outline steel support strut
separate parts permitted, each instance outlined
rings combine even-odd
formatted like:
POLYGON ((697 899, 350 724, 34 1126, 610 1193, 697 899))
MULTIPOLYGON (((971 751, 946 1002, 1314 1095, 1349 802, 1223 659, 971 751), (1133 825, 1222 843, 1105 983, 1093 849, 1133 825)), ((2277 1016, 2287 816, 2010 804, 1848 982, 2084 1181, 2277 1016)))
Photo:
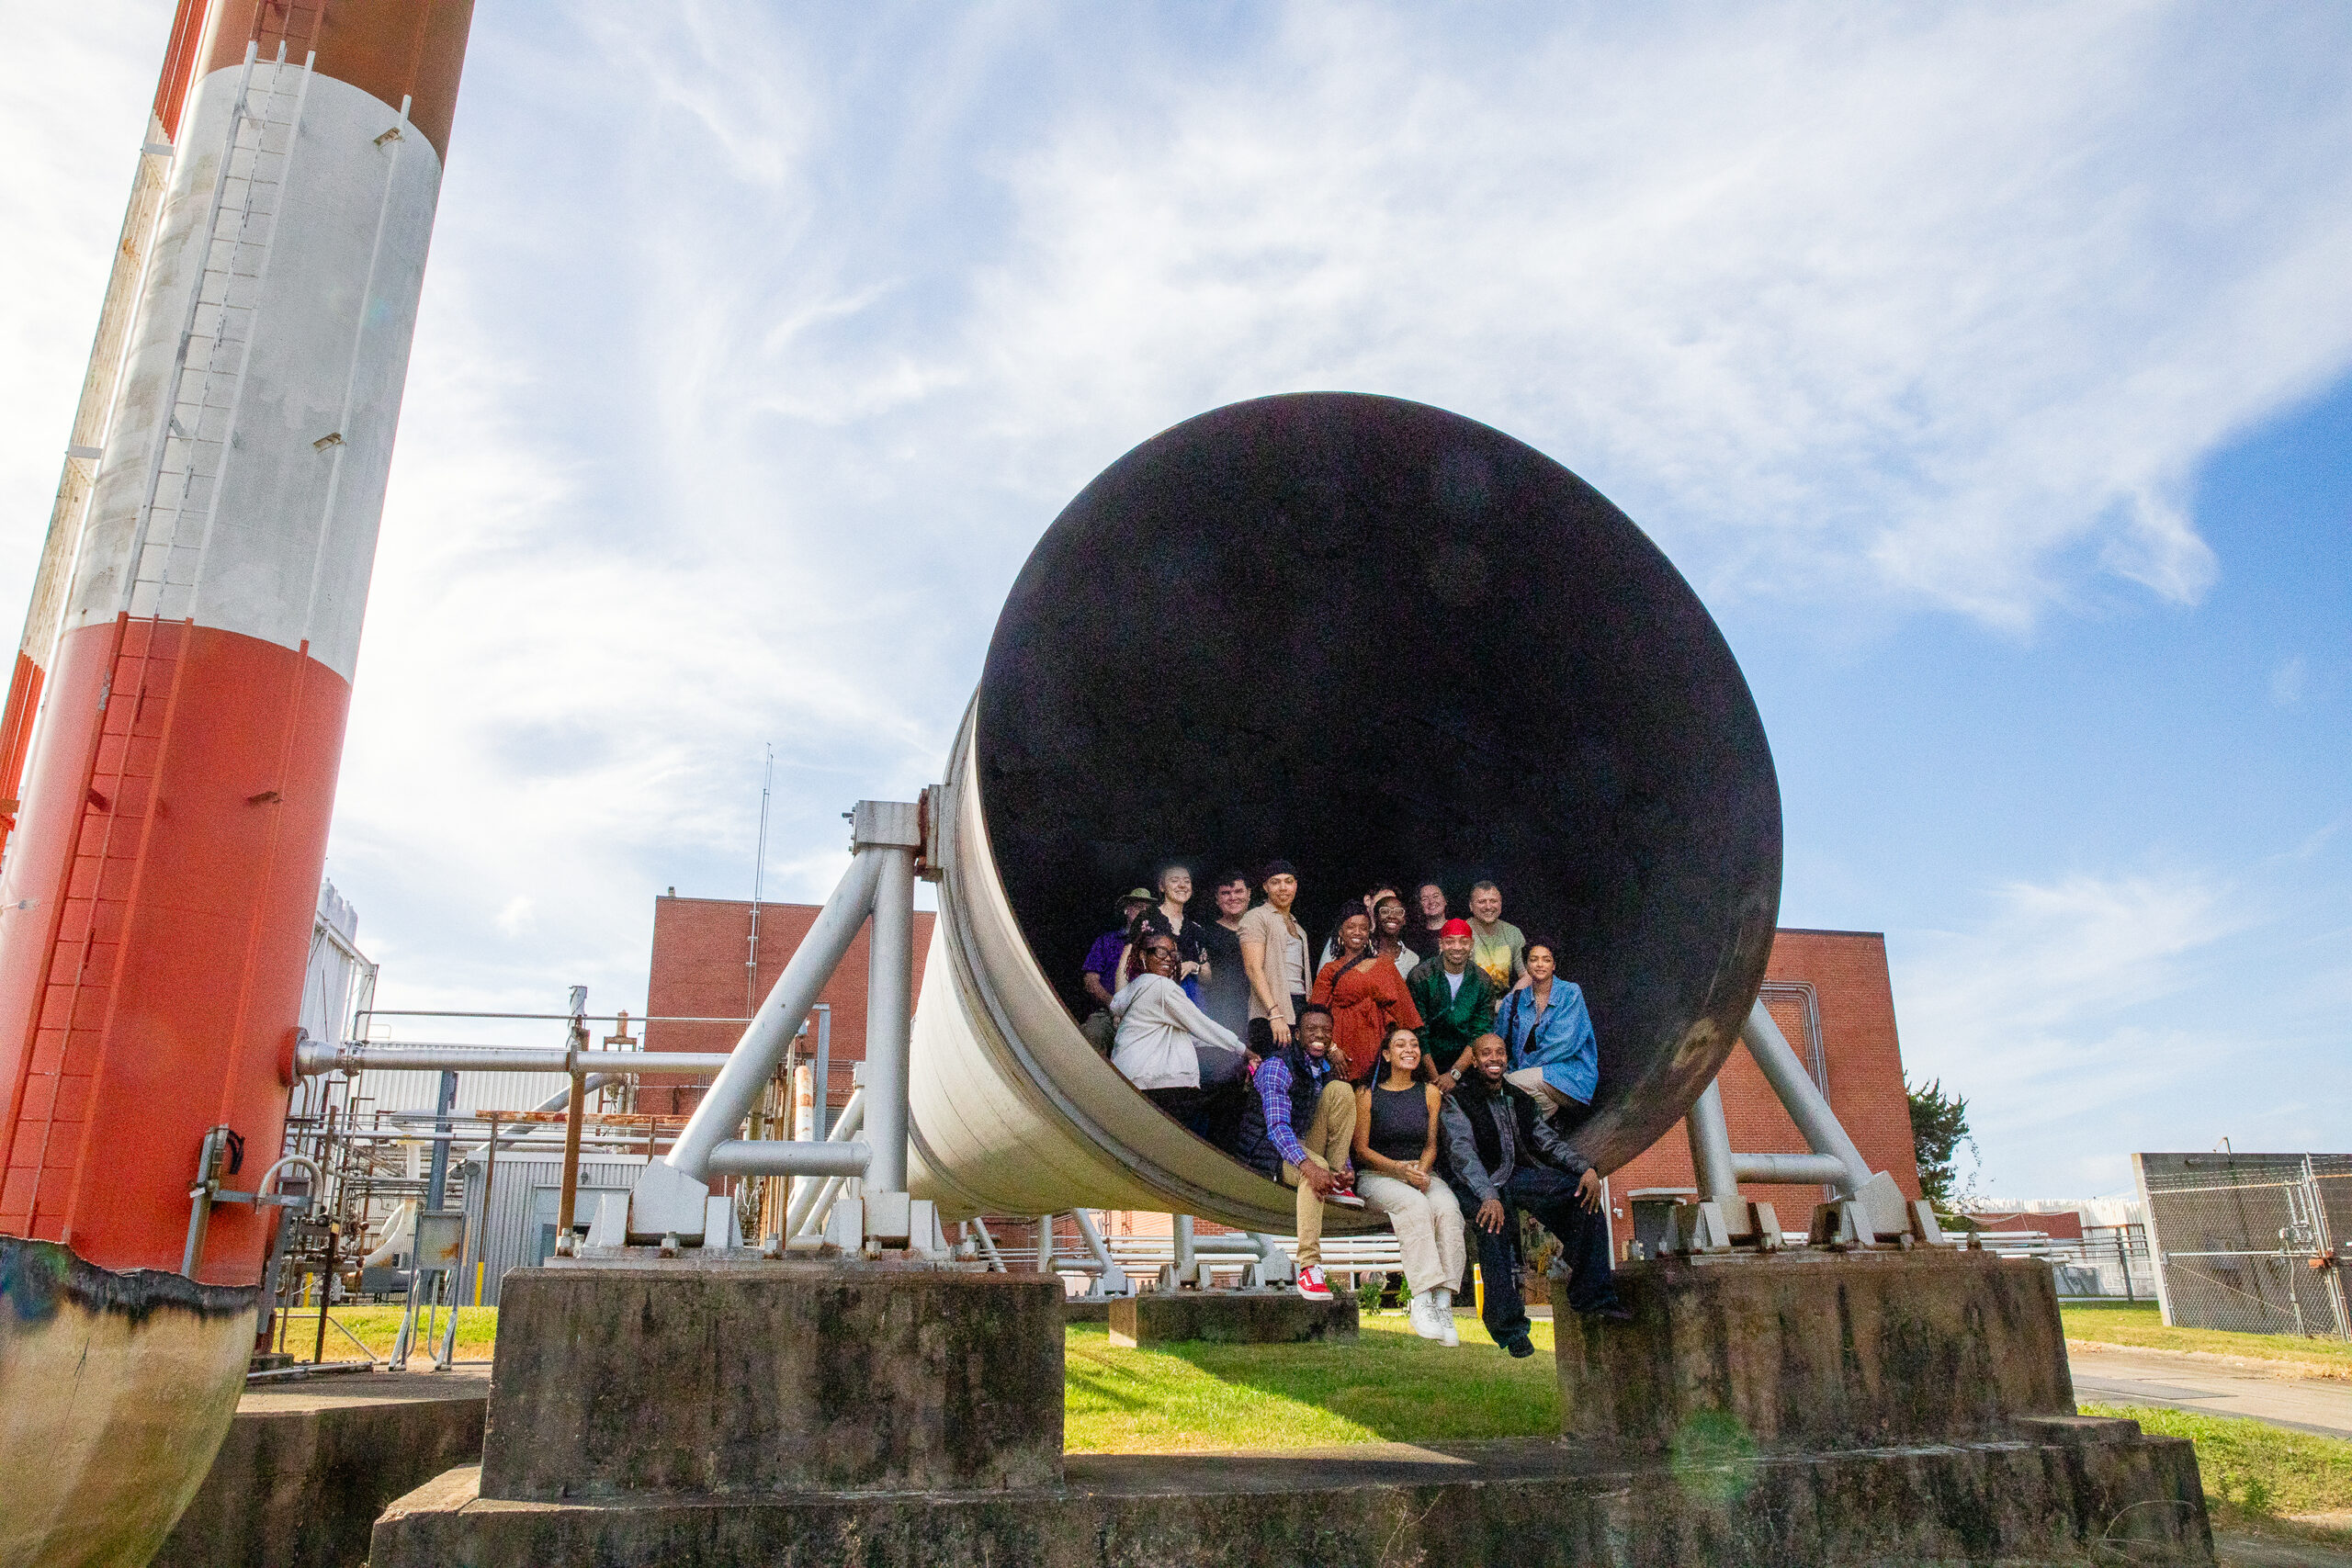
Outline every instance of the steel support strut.
POLYGON ((1667 1247, 1682 1253, 1723 1251, 1749 1235, 1765 1247, 1778 1245, 1777 1221, 1769 1205, 1749 1205, 1739 1194, 1741 1181, 1787 1185, 1824 1184, 1836 1195, 1815 1214, 1814 1239, 1836 1246, 1870 1245, 1882 1237, 1905 1235, 1937 1240, 1932 1216, 1906 1204, 1888 1176, 1871 1170, 1759 998, 1742 1029, 1741 1039, 1810 1150, 1807 1154, 1736 1152, 1732 1145, 1719 1081, 1712 1081, 1685 1116, 1686 1133, 1699 1192, 1696 1201, 1678 1207, 1667 1247))
POLYGON ((908 1099, 912 1003, 912 897, 916 858, 922 846, 921 815, 915 803, 861 801, 849 815, 853 827, 851 864, 663 1160, 648 1168, 631 1194, 626 1230, 629 1240, 660 1240, 666 1254, 681 1244, 723 1245, 709 1229, 730 1230, 727 1200, 710 1195, 710 1179, 727 1175, 793 1175, 827 1179, 810 1184, 807 1210, 795 1195, 780 1243, 786 1246, 849 1178, 863 1181, 859 1196, 827 1219, 827 1242, 851 1251, 881 1244, 932 1249, 939 1246, 933 1209, 908 1195, 908 1099), (827 984, 870 919, 865 1082, 856 1100, 865 1137, 852 1141, 859 1123, 845 1115, 830 1138, 790 1140, 743 1138, 740 1132, 827 984))
POLYGON ((880 855, 855 852, 850 866, 697 1107, 662 1163, 696 1181, 709 1174, 708 1156, 714 1146, 731 1138, 757 1101, 828 979, 841 962, 870 912, 882 868, 880 855))
POLYGON ((867 1140, 875 1153, 865 1178, 869 1188, 882 1193, 904 1193, 908 1188, 908 1097, 912 1005, 912 905, 915 857, 922 843, 917 807, 911 803, 861 802, 853 819, 858 853, 876 857, 877 867, 869 958, 865 1080, 867 1140))

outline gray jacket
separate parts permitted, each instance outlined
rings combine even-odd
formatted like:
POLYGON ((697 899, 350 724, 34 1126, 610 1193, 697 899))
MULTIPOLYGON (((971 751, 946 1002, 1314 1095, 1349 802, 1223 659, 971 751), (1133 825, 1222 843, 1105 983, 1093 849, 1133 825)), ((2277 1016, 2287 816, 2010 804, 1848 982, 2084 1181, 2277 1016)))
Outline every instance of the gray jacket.
POLYGON ((1507 1082, 1475 1112, 1464 1106, 1455 1095, 1445 1096, 1441 1109, 1441 1130, 1450 1179, 1466 1187, 1481 1201, 1500 1198, 1513 1174, 1521 1168, 1544 1164, 1578 1178, 1590 1165, 1539 1112, 1532 1098, 1507 1082), (1469 1118, 1474 1112, 1488 1115, 1498 1136, 1502 1158, 1499 1169, 1488 1169, 1479 1152, 1469 1118))

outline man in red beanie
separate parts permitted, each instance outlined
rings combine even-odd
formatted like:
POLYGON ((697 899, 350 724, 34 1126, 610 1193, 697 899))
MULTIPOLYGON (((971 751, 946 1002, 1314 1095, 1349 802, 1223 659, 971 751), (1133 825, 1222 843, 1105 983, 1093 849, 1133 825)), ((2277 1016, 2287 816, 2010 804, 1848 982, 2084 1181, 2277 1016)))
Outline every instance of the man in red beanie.
POLYGON ((1423 1021, 1419 1033, 1424 1055, 1436 1073, 1439 1089, 1449 1093, 1470 1067, 1464 1057, 1472 1043, 1493 1029, 1496 997, 1494 983, 1470 962, 1475 937, 1472 926, 1464 919, 1453 919, 1440 928, 1437 956, 1419 963, 1408 978, 1408 989, 1423 1021))

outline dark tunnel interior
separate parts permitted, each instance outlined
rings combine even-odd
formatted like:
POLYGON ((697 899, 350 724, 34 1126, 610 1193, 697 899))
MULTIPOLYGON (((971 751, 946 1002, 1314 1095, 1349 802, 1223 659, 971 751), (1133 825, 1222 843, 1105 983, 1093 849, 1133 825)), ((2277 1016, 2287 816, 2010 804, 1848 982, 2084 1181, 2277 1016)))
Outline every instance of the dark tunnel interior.
POLYGON ((1504 889, 1506 919, 1555 944, 1563 976, 1583 986, 1600 1043, 1600 1091, 1578 1143, 1608 1168, 1628 1157, 1678 1119, 1721 1059, 1697 1061, 1688 1044, 1702 1019, 1736 1032, 1761 976, 1779 904, 1781 809, 1770 750, 1747 685, 1710 615, 1664 555, 1607 500, 1555 461, 1490 427, 1427 405, 1361 394, 1311 393, 1235 403, 1147 440, 1096 478, 1049 526, 1016 581, 992 637, 978 703, 977 755, 984 819, 1011 906, 1042 969, 1080 1012, 1080 964, 1091 942, 1113 925, 1112 900, 1171 856, 1196 872, 1195 913, 1213 919, 1209 878, 1280 855, 1300 868, 1299 915, 1318 948, 1339 908, 1380 880, 1443 883, 1458 913, 1472 881, 1490 877, 1504 889))

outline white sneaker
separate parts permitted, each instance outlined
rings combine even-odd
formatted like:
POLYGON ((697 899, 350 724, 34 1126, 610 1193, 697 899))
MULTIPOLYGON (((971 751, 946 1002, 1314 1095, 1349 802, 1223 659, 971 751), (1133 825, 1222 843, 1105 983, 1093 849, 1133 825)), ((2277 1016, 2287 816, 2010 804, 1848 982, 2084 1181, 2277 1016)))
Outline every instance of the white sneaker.
POLYGON ((1298 1269, 1295 1285, 1298 1293, 1309 1302, 1328 1303, 1334 1299, 1324 1271, 1320 1265, 1309 1265, 1298 1269))
POLYGON ((1435 1318, 1442 1330, 1440 1337, 1442 1343, 1450 1348, 1459 1347, 1460 1340, 1453 1312, 1453 1290, 1441 1286, 1432 1292, 1435 1298, 1435 1318))
POLYGON ((1434 1292, 1425 1291, 1413 1296, 1408 1306, 1408 1321, 1417 1335, 1425 1339, 1442 1342, 1446 1333, 1440 1315, 1435 1309, 1434 1292))

